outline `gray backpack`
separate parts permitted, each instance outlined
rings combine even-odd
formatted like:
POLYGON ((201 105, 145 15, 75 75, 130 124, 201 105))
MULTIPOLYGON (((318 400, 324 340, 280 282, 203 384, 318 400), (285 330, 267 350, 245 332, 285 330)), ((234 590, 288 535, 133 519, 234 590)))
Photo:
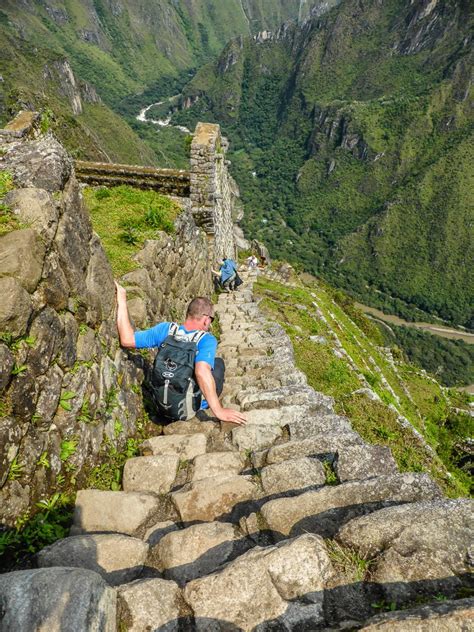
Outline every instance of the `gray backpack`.
POLYGON ((198 343, 207 332, 201 331, 188 333, 180 331, 178 323, 171 323, 168 335, 162 344, 155 359, 150 380, 150 389, 154 403, 160 416, 168 420, 186 420, 194 416, 201 406, 202 394, 195 380, 194 367, 198 343))

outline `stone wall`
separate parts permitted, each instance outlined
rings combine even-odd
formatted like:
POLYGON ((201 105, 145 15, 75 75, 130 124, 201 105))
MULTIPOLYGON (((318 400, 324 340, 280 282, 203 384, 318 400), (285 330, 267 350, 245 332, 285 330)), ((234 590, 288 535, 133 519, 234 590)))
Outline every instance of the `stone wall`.
POLYGON ((166 195, 189 196, 190 188, 190 176, 189 171, 169 169, 158 169, 150 167, 105 163, 87 162, 77 160, 75 164, 76 175, 78 179, 86 184, 94 186, 100 185, 107 186, 130 185, 135 187, 154 190, 166 195))
MULTIPOLYGON (((115 323, 114 281, 111 269, 99 239, 93 231, 74 171, 73 161, 52 135, 19 138, 8 135, 0 138, 0 170, 12 174, 15 187, 1 200, 20 223, 20 227, 0 236, 0 374, 0 523, 10 525, 42 499, 62 491, 85 486, 91 469, 107 460, 113 450, 123 450, 128 439, 137 435, 143 421, 143 399, 140 385, 143 380, 143 360, 139 353, 125 352, 119 347, 115 323)), ((148 241, 136 258, 142 267, 121 279, 129 289, 131 315, 137 327, 153 324, 161 318, 181 318, 186 304, 195 295, 211 293, 211 275, 208 267, 207 236, 195 224, 189 208, 189 200, 182 200, 183 212, 178 219, 174 237, 162 233, 156 241, 148 241)))
POLYGON ((227 142, 221 137, 219 125, 207 123, 198 123, 191 147, 191 190, 190 195, 193 215, 197 224, 203 228, 210 238, 211 244, 210 254, 213 261, 224 256, 235 258, 236 254, 233 220, 237 219, 233 214, 238 196, 238 188, 228 172, 226 158, 227 142))

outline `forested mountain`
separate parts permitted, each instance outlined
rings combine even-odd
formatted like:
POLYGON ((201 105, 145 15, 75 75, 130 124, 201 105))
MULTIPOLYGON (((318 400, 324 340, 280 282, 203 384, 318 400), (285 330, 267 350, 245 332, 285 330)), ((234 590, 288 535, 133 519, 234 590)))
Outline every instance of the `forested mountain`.
POLYGON ((302 263, 307 270, 322 275, 366 301, 392 309, 409 318, 421 318, 420 309, 450 321, 473 327, 474 210, 472 193, 474 182, 473 104, 470 90, 472 71, 472 4, 465 0, 345 0, 323 15, 315 15, 301 25, 285 24, 270 36, 235 40, 228 45, 218 61, 202 69, 183 92, 194 107, 174 117, 181 122, 207 117, 221 121, 233 141, 235 173, 244 194, 247 231, 269 243, 275 256, 302 263))
POLYGON ((0 121, 4 123, 21 107, 50 110, 54 113, 55 131, 73 152, 80 156, 142 163, 163 162, 163 153, 155 154, 116 113, 130 113, 127 104, 130 96, 132 108, 149 98, 156 98, 183 84, 183 76, 219 53, 225 44, 236 35, 253 33, 263 29, 272 29, 288 18, 304 18, 316 2, 309 0, 229 0, 214 2, 202 0, 4 0, 0 6, 0 46, 1 50, 0 121), (143 99, 132 96, 145 92, 143 99))

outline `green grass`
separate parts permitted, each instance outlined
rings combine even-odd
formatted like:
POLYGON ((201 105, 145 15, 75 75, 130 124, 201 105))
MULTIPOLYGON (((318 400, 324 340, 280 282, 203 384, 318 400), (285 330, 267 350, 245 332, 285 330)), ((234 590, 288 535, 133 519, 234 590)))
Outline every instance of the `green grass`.
POLYGON ((336 412, 348 416, 355 430, 368 442, 389 446, 401 471, 428 472, 440 485, 446 494, 454 497, 468 495, 472 479, 467 471, 459 465, 461 455, 457 446, 474 432, 474 423, 467 413, 467 400, 460 394, 446 391, 436 381, 403 360, 392 362, 380 347, 380 332, 353 304, 350 298, 316 280, 307 287, 292 288, 260 278, 255 288, 262 298, 261 309, 270 317, 279 321, 289 334, 294 346, 296 365, 307 374, 309 384, 319 391, 336 399, 336 412), (400 424, 397 418, 401 415, 406 418, 438 454, 433 456, 411 430, 400 424), (355 373, 361 373, 381 400, 377 401, 354 392, 364 386, 355 373), (334 344, 336 335, 346 355, 336 357, 334 350, 340 355, 341 349, 334 344), (311 341, 310 336, 316 335, 323 337, 323 342, 311 341), (466 413, 453 414, 454 407, 464 409, 466 413))
POLYGON ((120 186, 115 188, 86 189, 84 193, 85 200, 89 210, 94 229, 100 236, 115 275, 120 276, 136 268, 137 264, 133 261, 133 257, 142 247, 145 239, 156 239, 160 230, 170 234, 174 232, 174 222, 180 211, 179 206, 168 198, 153 191, 144 191, 128 186, 120 186))

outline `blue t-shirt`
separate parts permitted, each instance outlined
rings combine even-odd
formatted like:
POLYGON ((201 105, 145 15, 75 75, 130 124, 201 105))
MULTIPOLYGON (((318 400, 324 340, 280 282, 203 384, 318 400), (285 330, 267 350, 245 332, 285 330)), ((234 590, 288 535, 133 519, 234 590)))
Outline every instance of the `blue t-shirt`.
MULTIPOLYGON (((169 322, 163 322, 147 330, 135 332, 135 345, 137 349, 145 348, 158 347, 162 344, 168 335, 171 323, 169 322)), ((197 352, 195 358, 195 363, 203 361, 210 365, 211 369, 214 369, 214 364, 217 346, 217 340, 211 333, 206 333, 197 344, 197 352)), ((186 330, 183 325, 180 325, 179 330, 189 333, 194 332, 199 330, 186 330)), ((202 410, 208 408, 207 401, 203 398, 201 406, 202 410)))

